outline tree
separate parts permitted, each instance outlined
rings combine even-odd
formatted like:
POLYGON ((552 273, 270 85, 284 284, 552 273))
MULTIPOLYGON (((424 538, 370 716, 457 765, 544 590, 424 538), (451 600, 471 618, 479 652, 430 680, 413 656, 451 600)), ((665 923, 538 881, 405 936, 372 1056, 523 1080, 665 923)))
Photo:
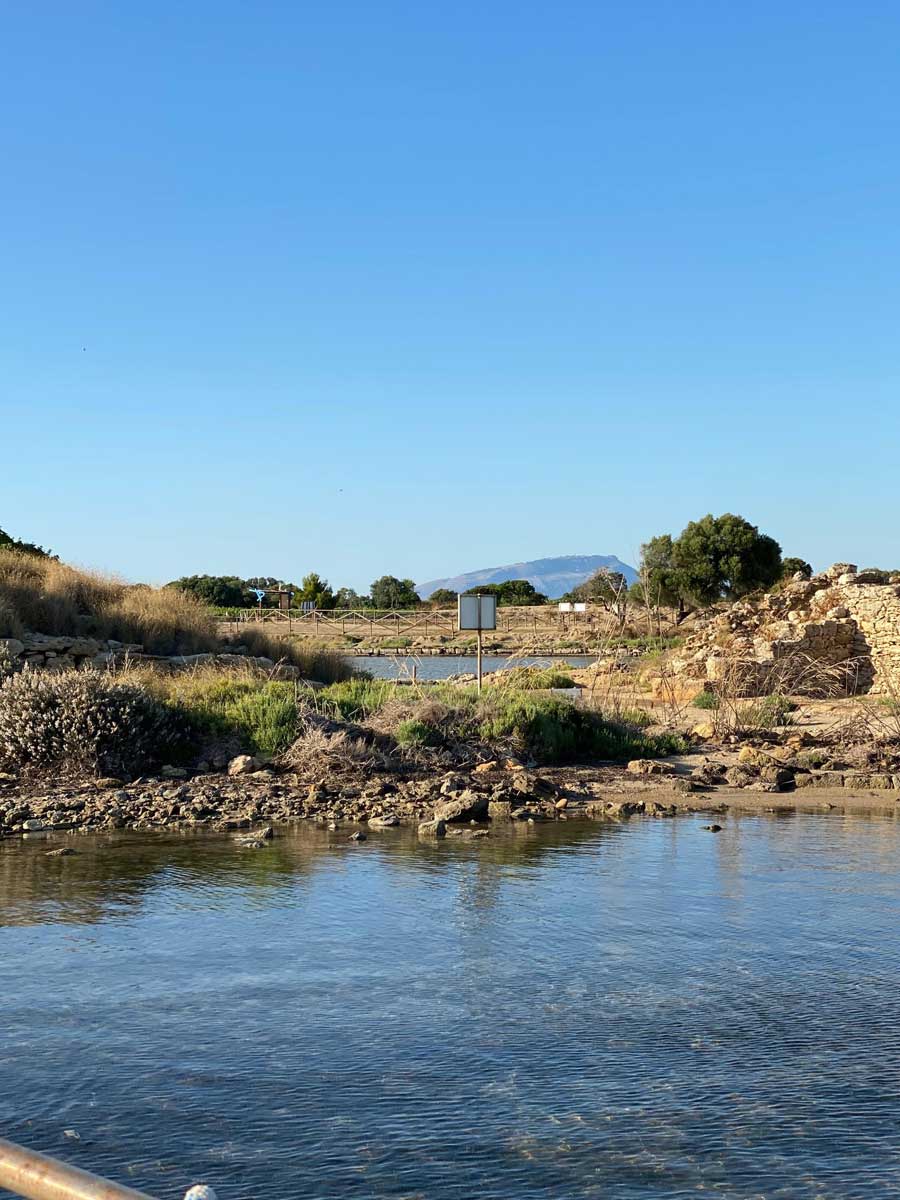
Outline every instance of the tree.
POLYGON ((311 603, 318 609, 332 609, 335 605, 335 597, 327 581, 313 571, 303 578, 300 588, 294 594, 294 604, 311 603))
POLYGON ((357 609, 370 606, 370 599, 366 596, 360 596, 354 589, 347 587, 341 587, 336 592, 334 598, 334 607, 341 609, 357 609))
POLYGON ((397 609, 417 607, 421 600, 415 590, 415 582, 410 579, 401 580, 395 577, 386 575, 373 582, 371 589, 371 597, 373 605, 376 609, 397 609))
POLYGON ((727 513, 717 517, 709 514, 698 521, 689 523, 672 547, 672 561, 675 568, 678 585, 688 597, 700 604, 709 604, 721 599, 736 599, 760 588, 772 586, 780 577, 782 565, 780 546, 774 539, 759 532, 758 528, 739 516, 727 513))
POLYGON ((790 579, 796 574, 801 574, 807 581, 813 574, 812 565, 798 557, 786 557, 782 561, 781 579, 790 579))
POLYGON ((570 594, 572 600, 579 602, 589 602, 598 603, 616 618, 620 626, 624 626, 626 620, 629 591, 627 581, 622 573, 600 567, 588 580, 574 588, 570 594))
POLYGON ((528 580, 516 579, 497 583, 484 584, 468 589, 464 595, 492 595, 496 597, 498 606, 531 606, 542 605, 546 603, 547 597, 537 591, 528 580))
POLYGON ((0 549, 7 549, 46 558, 56 558, 56 556, 43 548, 35 544, 22 541, 14 538, 0 528, 0 549))
POLYGON ((429 602, 436 607, 443 607, 456 605, 458 597, 458 593, 448 588, 440 588, 432 592, 429 598, 429 602))
POLYGON ((191 594, 203 603, 215 607, 242 607, 248 605, 248 598, 243 581, 236 577, 227 577, 203 575, 195 575, 181 578, 170 583, 165 586, 191 594))

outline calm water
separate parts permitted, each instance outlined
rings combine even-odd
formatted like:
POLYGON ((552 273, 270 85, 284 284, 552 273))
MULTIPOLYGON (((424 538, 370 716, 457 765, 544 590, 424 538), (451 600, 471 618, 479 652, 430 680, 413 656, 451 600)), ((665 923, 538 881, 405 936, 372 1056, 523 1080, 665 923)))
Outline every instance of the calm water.
POLYGON ((512 830, 478 842, 420 846, 406 831, 385 831, 360 845, 305 827, 262 851, 242 851, 226 840, 185 837, 80 839, 78 858, 46 859, 43 843, 0 843, 0 1133, 158 1194, 176 1198, 193 1179, 212 1182, 223 1200, 381 1197, 456 1200, 598 1197, 870 1198, 900 1195, 900 827, 890 820, 829 816, 728 818, 723 834, 703 833, 704 818, 512 830))
MULTIPOLYGON (((424 656, 420 657, 368 656, 353 656, 348 660, 357 670, 367 671, 377 678, 409 678, 415 673, 417 678, 425 680, 443 679, 458 673, 475 673, 477 664, 476 656, 424 656)), ((505 657, 484 655, 482 670, 486 673, 510 666, 536 666, 545 667, 567 663, 574 668, 588 666, 597 661, 595 656, 581 656, 505 657)))

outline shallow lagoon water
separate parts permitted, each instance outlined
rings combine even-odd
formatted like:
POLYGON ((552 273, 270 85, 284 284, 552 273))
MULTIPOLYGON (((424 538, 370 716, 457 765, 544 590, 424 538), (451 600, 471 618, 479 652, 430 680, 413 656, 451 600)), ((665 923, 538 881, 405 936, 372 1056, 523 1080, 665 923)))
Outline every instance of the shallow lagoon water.
POLYGON ((46 859, 44 840, 0 842, 0 1134, 168 1198, 198 1179, 215 1184, 221 1200, 357 1197, 530 1200, 537 1197, 856 1198, 900 1195, 900 827, 891 818, 830 815, 728 817, 718 836, 702 830, 709 818, 511 828, 479 841, 420 845, 409 831, 387 830, 358 845, 318 828, 300 826, 261 851, 242 850, 228 839, 183 835, 74 838, 78 857, 46 859))
MULTIPOLYGON (((440 680, 459 673, 475 674, 478 662, 474 655, 380 655, 349 656, 348 661, 356 670, 368 672, 377 678, 396 679, 408 679, 414 676, 420 680, 440 680)), ((544 668, 552 666, 588 667, 597 661, 596 656, 572 655, 514 657, 493 655, 483 655, 483 674, 510 667, 533 666, 544 668)))

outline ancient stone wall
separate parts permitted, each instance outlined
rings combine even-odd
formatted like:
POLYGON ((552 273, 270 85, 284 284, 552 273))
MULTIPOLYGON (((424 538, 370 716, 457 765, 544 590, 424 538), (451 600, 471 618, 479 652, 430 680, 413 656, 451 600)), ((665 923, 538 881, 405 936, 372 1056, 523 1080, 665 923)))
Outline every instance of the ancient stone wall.
POLYGON ((842 691, 900 694, 900 582, 888 581, 878 573, 861 573, 848 564, 840 564, 808 581, 798 577, 776 592, 741 601, 717 613, 687 641, 670 664, 674 674, 747 694, 759 694, 774 690, 813 695, 842 691))

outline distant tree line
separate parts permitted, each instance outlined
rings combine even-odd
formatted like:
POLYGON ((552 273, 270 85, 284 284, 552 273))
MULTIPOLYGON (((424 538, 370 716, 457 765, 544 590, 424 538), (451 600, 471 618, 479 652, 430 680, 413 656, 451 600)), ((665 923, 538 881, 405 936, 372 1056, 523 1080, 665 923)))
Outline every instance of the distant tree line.
POLYGON ((298 584, 272 577, 253 577, 245 579, 233 576, 194 575, 183 577, 165 585, 191 594, 207 605, 223 608, 262 607, 278 607, 280 590, 293 593, 291 603, 294 608, 309 602, 319 609, 350 608, 400 609, 414 607, 421 603, 413 581, 387 575, 373 581, 369 594, 361 595, 351 588, 334 589, 318 573, 310 572, 298 584), (260 602, 253 589, 259 589, 265 593, 260 602))

